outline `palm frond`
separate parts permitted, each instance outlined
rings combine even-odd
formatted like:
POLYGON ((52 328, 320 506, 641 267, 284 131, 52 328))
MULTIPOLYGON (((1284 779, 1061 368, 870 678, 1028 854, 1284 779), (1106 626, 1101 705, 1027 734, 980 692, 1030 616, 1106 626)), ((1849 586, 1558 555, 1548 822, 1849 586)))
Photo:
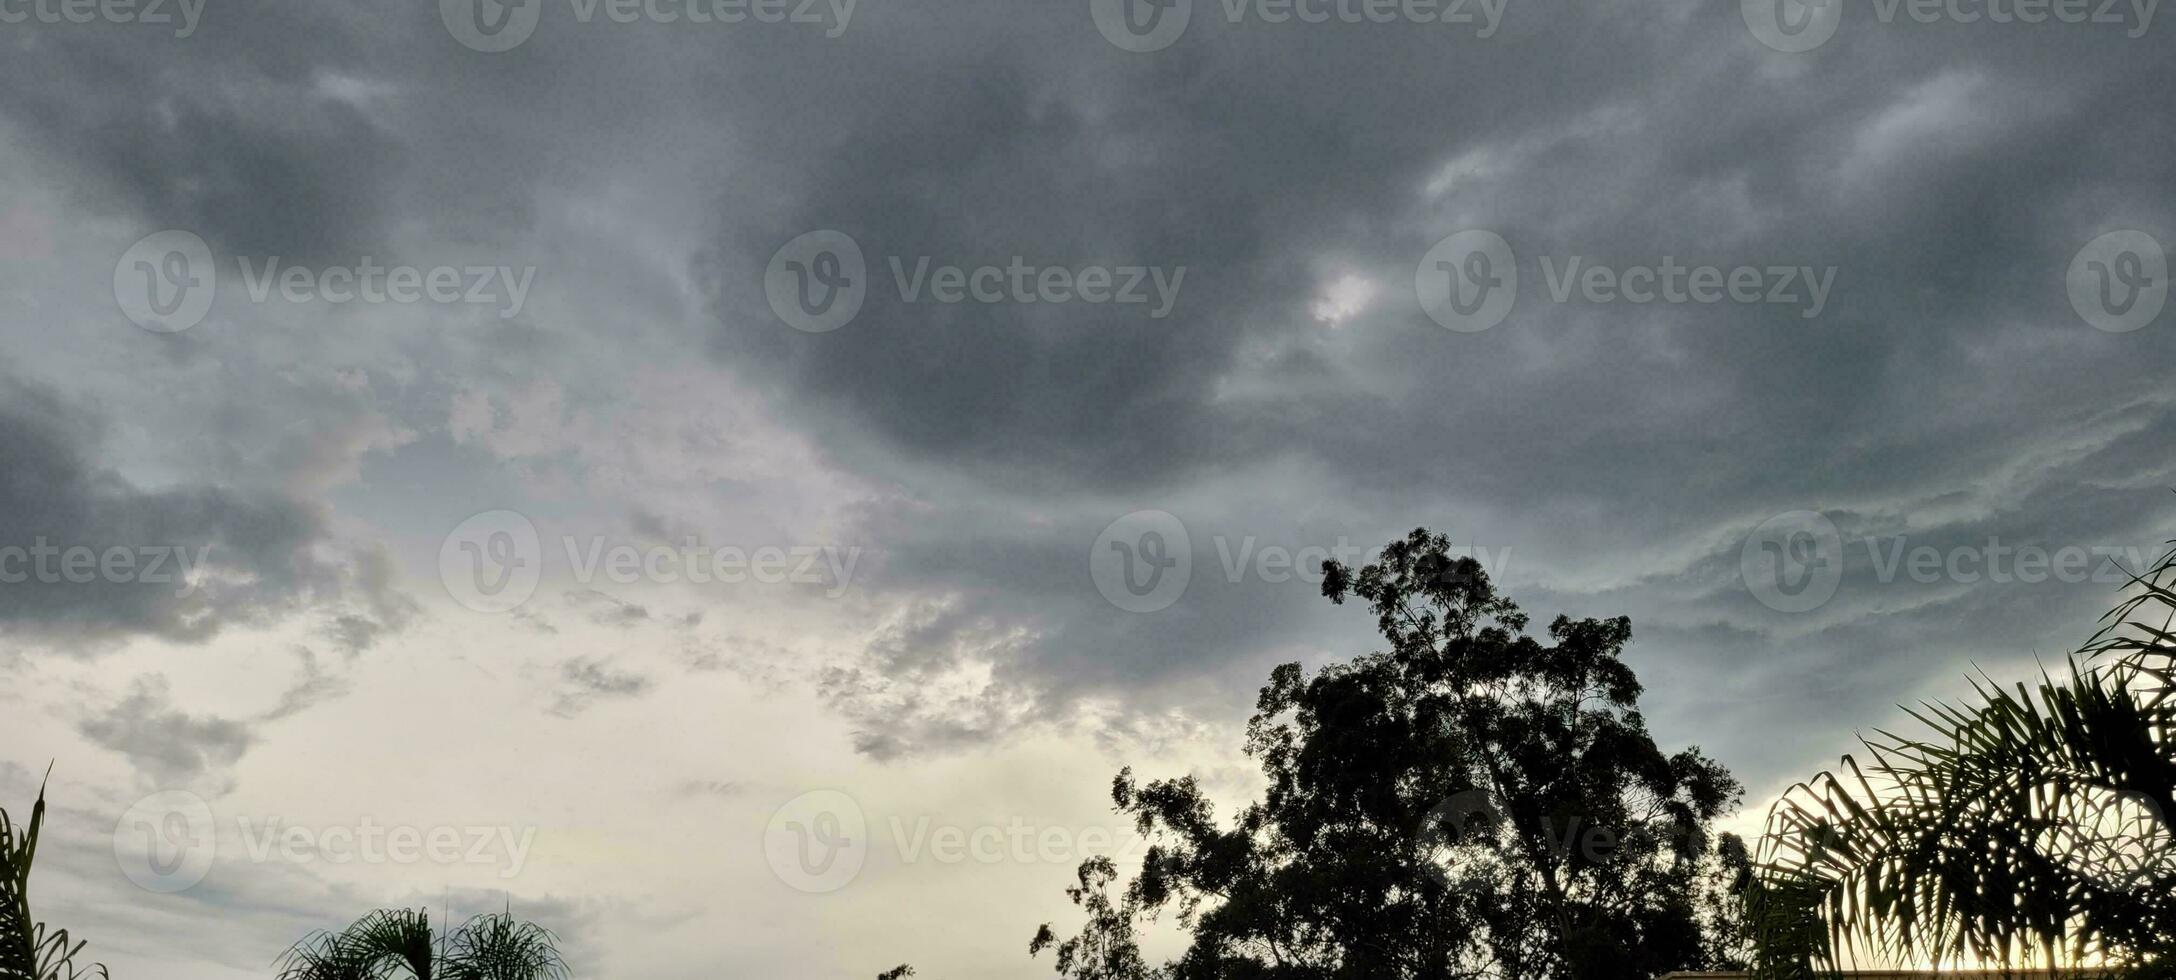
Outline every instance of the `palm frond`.
POLYGON ((1876 960, 2055 966, 2098 961, 2133 971, 2176 959, 2176 690, 2170 683, 2176 663, 2176 550, 2149 570, 2132 575, 2135 591, 2060 675, 2044 675, 2035 689, 1977 678, 1970 706, 1929 703, 1906 711, 1924 730, 1910 737, 1884 731, 1864 740, 1866 766, 1846 756, 1843 769, 1795 786, 1771 812, 1748 908, 1766 978, 1816 977, 1862 955, 1876 960))
POLYGON ((446 956, 444 980, 566 980, 570 975, 557 949, 555 936, 543 927, 514 919, 511 914, 487 914, 472 918, 453 934, 446 956))
POLYGON ((390 970, 403 967, 414 980, 435 980, 437 937, 430 924, 428 910, 388 909, 371 913, 344 930, 339 939, 339 948, 346 959, 361 965, 368 977, 389 980, 397 975, 390 970))
POLYGON ((72 939, 66 929, 51 929, 31 916, 28 898, 28 882, 46 809, 45 787, 42 783, 27 826, 15 824, 5 810, 0 810, 0 980, 79 980, 108 976, 105 966, 98 964, 78 965, 76 961, 86 944, 72 939))
POLYGON ((372 912, 339 932, 317 932, 292 946, 281 958, 279 980, 569 980, 571 975, 556 946, 556 937, 547 929, 515 919, 510 912, 476 916, 448 934, 431 927, 428 910, 391 909, 372 912))
POLYGON ((371 971, 357 951, 351 950, 340 933, 320 931, 312 934, 289 949, 280 959, 278 980, 371 980, 371 971))

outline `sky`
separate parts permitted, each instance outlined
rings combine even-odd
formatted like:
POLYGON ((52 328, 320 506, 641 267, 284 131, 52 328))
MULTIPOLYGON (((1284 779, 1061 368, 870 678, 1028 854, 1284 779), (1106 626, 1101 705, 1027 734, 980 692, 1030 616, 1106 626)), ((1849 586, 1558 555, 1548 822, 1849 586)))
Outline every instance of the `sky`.
POLYGON ((508 908, 555 929, 581 976, 860 978, 902 962, 946 980, 1041 975, 1025 946, 1040 923, 1074 924, 1063 890, 1081 857, 1141 849, 1108 800, 1112 774, 1193 775, 1226 802, 1258 787, 1241 745, 1254 692, 1278 663, 1318 665, 1376 650, 1367 613, 1320 598, 1319 561, 1357 561, 1418 525, 1445 532, 1533 617, 1629 615, 1647 722, 1665 750, 1698 745, 1747 784, 1741 827, 1915 700, 1968 695, 1967 672, 2027 680, 2086 640, 2132 567, 2176 537, 2176 316, 2162 311, 2176 226, 2176 64, 2154 0, 1636 1, 1280 0, 530 0, 387 4, 0 0, 0 806, 22 817, 52 766, 33 905, 123 977, 263 978, 289 943, 382 906, 425 906, 452 919, 508 908))

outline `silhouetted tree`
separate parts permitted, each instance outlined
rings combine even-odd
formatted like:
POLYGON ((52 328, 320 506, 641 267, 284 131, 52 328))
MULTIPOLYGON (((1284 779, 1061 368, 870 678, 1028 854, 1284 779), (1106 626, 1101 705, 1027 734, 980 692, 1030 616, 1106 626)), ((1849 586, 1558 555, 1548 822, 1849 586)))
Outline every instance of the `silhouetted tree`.
POLYGON ((1875 959, 2061 966, 2097 959, 2122 977, 2176 976, 2176 743, 2176 551, 2134 580, 2135 592, 2059 676, 2044 676, 2035 691, 1976 680, 1976 700, 1969 705, 1926 704, 1907 713, 1927 729, 1916 738, 1883 732, 1863 742, 1870 758, 1864 767, 1846 755, 1841 774, 1826 773, 1795 787, 1771 810, 1752 899, 1763 977, 1823 977, 1860 953, 1875 959))
POLYGON ((1031 954, 1054 948, 1058 973, 1073 980, 1376 980, 1501 977, 1528 980, 1643 977, 1708 965, 1733 942, 1702 923, 1732 916, 1736 902, 1700 905, 1703 857, 1728 890, 1731 854, 1743 867, 1743 844, 1716 856, 1708 827, 1741 797, 1737 781, 1696 749, 1667 755, 1654 744, 1636 707, 1641 686, 1618 655, 1631 634, 1627 619, 1554 620, 1546 644, 1525 634, 1526 616, 1496 592, 1477 561, 1451 555, 1446 537, 1417 530, 1360 571, 1326 562, 1323 593, 1336 604, 1355 597, 1370 607, 1389 649, 1307 674, 1297 663, 1278 667, 1261 693, 1246 745, 1269 779, 1266 795, 1222 823, 1192 777, 1140 783, 1128 769, 1114 780, 1113 800, 1152 841, 1138 875, 1114 895, 1119 869, 1100 856, 1083 863, 1069 895, 1088 917, 1078 934, 1061 940, 1046 924, 1031 941, 1031 954), (1191 936, 1179 959, 1153 966, 1142 957, 1136 930, 1141 921, 1170 910, 1191 936))

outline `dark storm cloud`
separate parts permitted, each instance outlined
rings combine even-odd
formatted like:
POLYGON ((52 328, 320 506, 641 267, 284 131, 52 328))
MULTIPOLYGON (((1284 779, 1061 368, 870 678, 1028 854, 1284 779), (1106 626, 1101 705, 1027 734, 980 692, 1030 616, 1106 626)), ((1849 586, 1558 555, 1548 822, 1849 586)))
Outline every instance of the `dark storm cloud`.
MULTIPOLYGON (((1356 563, 1405 530, 1403 509, 1376 515, 1361 501, 1334 501, 1336 516, 1295 518, 1288 499, 1307 491, 1295 484, 1189 497, 1143 494, 1123 508, 1106 506, 1030 524, 968 509, 880 508, 864 515, 856 532, 886 544, 856 581, 879 595, 906 599, 900 611, 872 634, 857 660, 823 673, 820 692, 857 727, 856 747, 877 758, 899 758, 1000 740, 1024 727, 1065 720, 1087 700, 1110 700, 1143 715, 1194 708, 1225 717, 1244 713, 1271 664, 1329 653, 1346 657, 1372 649, 1371 617, 1335 607, 1320 596, 1320 562, 1325 556, 1356 563), (1145 613, 1121 609, 1099 589, 1089 566, 1091 550, 1108 523, 1137 507, 1167 508, 1185 525, 1191 540, 1187 585, 1171 607, 1145 613), (987 669, 987 684, 962 686, 960 680, 987 669)), ((1444 529, 1460 533, 1461 547, 1475 544, 1472 532, 1438 508, 1444 529)), ((1515 556, 1484 541, 1480 554, 1498 569, 1515 556)))
MULTIPOLYGON (((813 155, 803 193, 775 219, 726 228, 720 250, 731 263, 716 269, 719 357, 757 367, 816 411, 837 414, 836 439, 851 444, 859 432, 915 459, 970 467, 1007 487, 1130 486, 1230 464, 1289 445, 1291 407, 1220 403, 1219 383, 1262 350, 1299 381, 1326 384, 1332 367, 1304 347, 1314 259, 1395 227, 1418 187, 1457 147, 1512 125, 1504 104, 1437 97, 1438 86, 1469 77, 1542 74, 1520 60, 1520 39, 1498 46, 1398 30, 1314 38, 1253 30, 1215 36, 1156 59, 1111 50, 1077 9, 1006 12, 1022 40, 934 69, 880 49, 841 65, 859 84, 801 94, 777 105, 780 126, 846 118, 859 124, 813 155), (1177 283, 1168 317, 1149 315, 1159 305, 905 302, 896 281, 918 265, 1007 266, 1015 256, 1034 266, 1150 266, 1177 283), (833 228, 853 236, 867 256, 869 287, 860 316, 836 332, 812 336, 784 328, 769 312, 760 283, 769 253, 801 232, 833 228), (1265 72, 1262 66, 1306 51, 1310 73, 1265 72), (1326 91, 1319 77, 1368 96, 1357 100, 1326 91), (912 84, 879 82, 903 73, 912 84)), ((942 14, 967 22, 989 11, 964 4, 942 14)))
MULTIPOLYGON (((1836 514, 1857 534, 1909 530, 1928 546, 1982 539, 2149 543, 2169 513, 2168 412, 2154 401, 2172 332, 2100 333, 2069 309, 2061 279, 2075 251, 2100 232, 2130 226, 2175 241, 2176 129, 2148 103, 2176 80, 2159 44, 2107 31, 1855 23, 1822 50, 1794 58, 1758 46, 1731 4, 1632 8, 1513 4, 1495 41, 1378 31, 1223 25, 1205 4, 1181 44, 1149 56, 1123 55, 1022 12, 1018 46, 956 51, 941 70, 874 50, 837 68, 848 81, 781 101, 775 126, 824 134, 788 207, 721 217, 714 355, 767 380, 850 462, 876 473, 946 471, 910 515, 870 520, 890 554, 866 587, 928 596, 871 643, 867 665, 828 676, 826 693, 864 728, 861 747, 881 756, 999 737, 1024 699, 1047 707, 1115 691, 1148 702, 1216 669, 1318 641, 1345 655, 1367 643, 1300 590, 1212 582, 1152 619, 1113 611, 1086 582, 1085 553, 1099 526, 1067 492, 1173 510, 1231 535, 1309 541, 1297 513, 1383 537, 1422 522, 1517 546, 1530 610, 1647 616, 1640 658, 1674 681, 1698 668, 1741 676, 1748 697, 1811 690, 1794 720, 1824 730, 1822 685, 1771 670, 1779 646, 1826 671, 1901 682, 1950 669, 1975 650, 2014 653, 2074 636, 2106 596, 2078 586, 2010 596, 1988 584, 1860 589, 1848 578, 1820 633, 1774 621, 1737 580, 1738 544, 1766 516, 1805 508, 1836 514), (889 261, 1003 265, 1015 253, 1040 263, 1161 262, 1190 269, 1171 318, 1156 321, 1116 306, 902 303, 889 261), (1836 269, 1824 306, 1551 303, 1540 259, 1836 269), (1520 302, 1508 321, 1480 335, 1448 334, 1425 319, 1412 297, 1414 265, 1435 239, 1470 226, 1500 231, 1520 255, 1520 302), (868 260, 869 293, 857 318, 830 333, 802 334, 771 316, 760 283, 769 252, 801 232, 829 228, 852 234, 868 260), (1242 470, 1285 458, 1328 478, 1242 507, 1200 498, 1242 470), (1371 307, 1332 330, 1312 320, 1309 300, 1340 268, 1378 284, 1371 307), (990 662, 994 682, 977 696, 941 695, 948 670, 990 662)), ((1830 684, 1835 699, 1879 702, 1881 685, 1830 684)))
POLYGON ((151 229, 173 227, 194 230, 223 252, 282 256, 304 262, 344 259, 383 245, 381 225, 400 162, 397 141, 352 105, 332 97, 319 86, 325 72, 337 72, 358 59, 342 52, 360 41, 357 26, 308 6, 269 4, 232 7, 210 4, 194 35, 183 39, 149 25, 19 25, 11 28, 13 50, 0 63, 0 109, 35 138, 34 147, 91 178, 79 203, 99 212, 137 217, 151 229))
MULTIPOLYGON (((1502 500, 1576 495, 1596 471, 1650 501, 1695 465, 1725 494, 1853 474, 1819 465, 1846 434, 1921 428, 1941 386, 2030 370, 2030 389, 1994 392, 2005 415, 2074 385, 2136 385, 2167 336, 2111 338, 2080 329, 2058 286, 2072 252, 2113 220, 2168 233, 2155 191, 2171 184, 2171 127, 2144 103, 2175 78, 2155 46, 2104 32, 1856 27, 1820 51, 1794 60, 1759 47, 1723 4, 1671 11, 1513 4, 1504 35, 1486 42, 1402 28, 1365 32, 1200 23, 1179 46, 1147 58, 1069 48, 1040 21, 1020 29, 1057 50, 964 54, 940 73, 883 61, 843 70, 913 75, 920 84, 822 89, 785 102, 780 125, 846 118, 863 124, 813 160, 806 190, 778 221, 733 216, 723 249, 745 261, 720 271, 719 356, 773 375, 810 411, 836 416, 835 443, 867 437, 901 454, 971 466, 995 486, 1137 487, 1276 451, 1315 453, 1360 478, 1450 480, 1502 500), (1544 304, 1536 256, 1839 267, 1832 303, 1818 320, 1742 305, 1590 308, 1544 304), (1017 253, 1046 262, 1120 259, 1190 266, 1174 316, 1158 322, 1113 307, 899 303, 887 257, 998 264, 1017 253), (1490 334, 1451 337, 1427 324, 1409 300, 1413 263, 1436 237, 1469 225, 1501 230, 1526 262, 1523 310, 1490 334), (768 315, 758 281, 769 249, 817 227, 850 232, 869 256, 870 298, 857 320, 830 334, 801 335, 768 315), (1383 285, 1364 336, 1326 349, 1306 314, 1311 258, 1349 258, 1383 285), (1442 167, 1475 152, 1505 168, 1432 199, 1420 192, 1442 167), (1293 388, 1288 399, 1233 398, 1226 386, 1258 374, 1293 388), (2023 322, 2050 351, 2012 358, 1992 349, 2023 322)), ((1974 454, 1985 446, 1946 438, 1936 455, 1974 454)))
POLYGON ((339 548, 329 539, 318 510, 278 494, 208 485, 146 489, 94 464, 100 423, 52 394, 11 382, 0 382, 0 502, 0 572, 10 580, 0 587, 0 631, 86 651, 135 634, 183 642, 203 642, 231 625, 271 623, 310 608, 338 615, 333 630, 352 651, 405 622, 413 604, 393 588, 381 555, 339 548))
MULTIPOLYGON (((845 34, 568 23, 563 6, 517 51, 482 57, 451 42, 427 6, 366 16, 307 6, 210 15, 197 40, 26 32, 0 67, 0 109, 147 222, 201 224, 222 248, 361 252, 404 221, 459 242, 504 236, 568 185, 606 185, 656 158, 707 177, 710 241, 687 264, 710 297, 715 324, 688 345, 765 392, 843 468, 892 494, 859 516, 859 538, 883 556, 856 584, 899 612, 852 662, 821 681, 872 753, 894 755, 981 742, 1090 698, 1236 712, 1267 659, 1366 650, 1366 623, 1327 606, 1305 582, 1224 581, 1215 542, 1371 546, 1422 523, 1516 556, 1501 582, 1534 613, 1632 614, 1662 725, 1713 733, 1729 712, 1684 693, 1702 685, 1773 709, 1781 746, 1980 652, 2061 649, 2098 599, 2085 587, 2011 594, 1988 586, 1868 586, 1856 566, 1829 607, 1791 620, 1759 606, 1735 576, 1739 542, 1771 514, 1814 509, 1856 536, 1904 533, 1938 548, 1986 537, 2129 545, 2167 521, 2169 321, 2120 336, 2091 329, 2067 307, 2060 280, 2073 252, 2100 231, 2133 226, 2175 243, 2176 125, 2158 105, 2176 79, 2164 42, 2085 25, 1877 24, 1861 16, 1817 52, 1785 56, 1757 44, 1732 3, 1609 5, 1511 2, 1494 38, 1422 25, 1227 24, 1207 1, 1178 45, 1146 56, 1115 50, 1079 4, 960 3, 864 5, 845 34), (1541 260, 1836 267, 1820 316, 1790 306, 1550 303, 1541 260), (1119 305, 902 303, 889 262, 1004 266, 1015 254, 1036 265, 1187 267, 1167 318, 1119 305), (1196 583, 1172 608, 1144 616, 1113 608, 1089 582, 1085 557, 1105 522, 1141 508, 1170 509, 1196 530, 1196 583), (1442 236, 1472 226, 1501 232, 1520 256, 1521 298, 1507 321, 1478 335, 1444 332, 1416 309, 1414 264, 1442 236), (867 255, 871 294, 855 322, 824 335, 793 331, 770 314, 760 280, 774 248, 825 227, 851 233, 867 255), (1374 283, 1373 300, 1332 328, 1310 313, 1324 286, 1347 273, 1374 283), (989 684, 962 694, 951 682, 984 666, 989 684)), ((672 311, 653 277, 629 274, 640 308, 672 311)), ((336 641, 366 643, 370 630, 340 621, 336 641)), ((641 534, 672 525, 640 511, 641 534)))

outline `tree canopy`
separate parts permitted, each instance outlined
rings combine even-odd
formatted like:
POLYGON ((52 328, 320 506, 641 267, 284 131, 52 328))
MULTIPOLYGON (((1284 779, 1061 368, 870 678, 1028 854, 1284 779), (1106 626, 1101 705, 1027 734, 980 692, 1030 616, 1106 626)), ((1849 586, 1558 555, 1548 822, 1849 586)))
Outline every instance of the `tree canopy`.
POLYGON ((1447 537, 1420 529, 1386 547, 1379 560, 1360 569, 1325 562, 1323 594, 1336 604, 1358 599, 1372 611, 1388 648, 1313 671, 1289 663, 1273 670, 1248 727, 1246 749, 1268 779, 1266 793, 1224 822, 1191 776, 1142 782, 1128 769, 1114 779, 1113 801, 1152 841, 1137 874, 1114 894, 1123 875, 1106 857, 1083 862, 1069 894, 1087 917, 1078 934, 1062 939, 1045 924, 1030 951, 1054 950, 1057 971, 1070 980, 1385 980, 1389 978, 1624 978, 1743 963, 1743 932, 1730 891, 1743 885, 1746 849, 1736 840, 1712 841, 1710 824, 1737 805, 1741 787, 1722 766, 1693 747, 1670 755, 1657 746, 1636 706, 1642 687, 1620 655, 1631 634, 1628 619, 1555 619, 1543 640, 1526 634, 1527 616, 1495 590, 1478 561, 1452 554, 1447 537), (1191 938, 1176 960, 1151 965, 1141 953, 1138 927, 1169 912, 1191 938))

